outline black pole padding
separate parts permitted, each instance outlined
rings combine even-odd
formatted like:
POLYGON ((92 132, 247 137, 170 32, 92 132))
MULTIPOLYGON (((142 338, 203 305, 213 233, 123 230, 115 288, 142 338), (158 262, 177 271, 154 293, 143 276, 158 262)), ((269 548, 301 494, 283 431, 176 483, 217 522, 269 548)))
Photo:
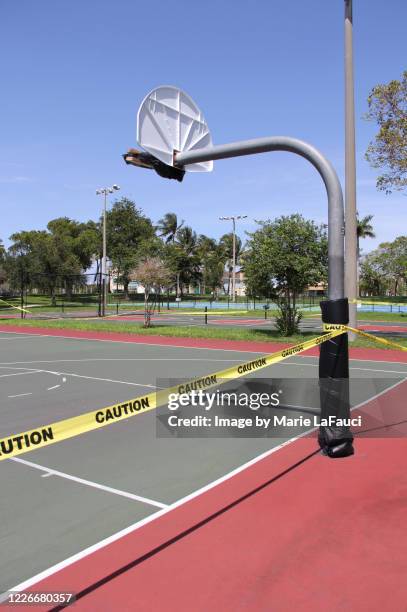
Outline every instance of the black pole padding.
MULTIPOLYGON (((350 419, 349 378, 349 363, 348 340, 347 334, 344 333, 320 344, 319 373, 321 419, 327 422, 331 419, 329 424, 320 426, 318 438, 319 444, 324 454, 332 458, 346 457, 354 454, 353 441, 353 436, 348 426, 337 424, 337 420, 350 419)), ((349 320, 348 298, 320 302, 323 323, 347 324, 349 320)))

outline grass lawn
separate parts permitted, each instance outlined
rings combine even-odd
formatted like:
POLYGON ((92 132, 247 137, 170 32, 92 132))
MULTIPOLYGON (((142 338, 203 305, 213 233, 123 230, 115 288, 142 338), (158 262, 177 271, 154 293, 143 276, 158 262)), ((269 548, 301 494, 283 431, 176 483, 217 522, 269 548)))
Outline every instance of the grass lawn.
MULTIPOLYGON (((34 315, 41 314, 49 314, 58 315, 63 313, 75 315, 75 313, 97 313, 98 309, 98 304, 76 303, 65 302, 63 309, 61 303, 54 307, 50 305, 35 305, 35 307, 24 307, 34 315)), ((407 313, 360 312, 357 316, 359 321, 383 321, 402 322, 407 323, 407 313)), ((242 311, 223 309, 208 309, 208 317, 225 316, 230 318, 239 317, 264 319, 264 310, 240 310, 242 311)), ((173 307, 169 310, 165 307, 160 309, 161 314, 204 316, 205 312, 199 308, 194 309, 173 307)), ((119 313, 131 312, 143 309, 143 304, 120 304, 119 313)), ((312 311, 303 310, 303 319, 320 319, 320 313, 312 311)), ((0 315, 21 312, 8 307, 2 307, 0 302, 0 315)), ((109 304, 107 313, 116 314, 116 304, 109 304)), ((277 316, 277 310, 269 310, 267 314, 268 319, 277 316)))
MULTIPOLYGON (((133 324, 108 321, 58 320, 54 321, 44 320, 26 320, 16 319, 0 321, 1 326, 19 326, 23 328, 36 327, 54 329, 70 329, 90 331, 102 331, 151 336, 156 336, 198 338, 218 338, 216 339, 272 342, 299 343, 307 339, 315 338, 319 335, 310 331, 288 337, 282 336, 275 330, 262 329, 222 328, 164 326, 155 324, 147 330, 139 324, 133 324)), ((351 345, 357 347, 386 348, 392 348, 364 338, 359 338, 351 345)), ((407 347, 407 339, 392 339, 397 345, 407 347)))
MULTIPOLYGON (((69 300, 60 295, 56 296, 56 303, 54 307, 51 303, 51 298, 46 295, 31 295, 25 296, 26 308, 30 311, 40 313, 70 311, 80 310, 92 312, 98 309, 99 296, 94 294, 76 294, 69 300)), ((246 302, 229 303, 229 308, 225 300, 223 307, 217 308, 208 307, 208 315, 221 314, 227 314, 231 316, 248 315, 252 317, 264 317, 264 311, 263 307, 246 310, 246 302), (244 307, 239 310, 239 305, 244 307)), ((394 313, 376 311, 358 312, 358 319, 363 320, 389 320, 400 321, 407 320, 407 313, 395 312, 398 307, 394 306, 394 313)), ((145 306, 143 300, 127 301, 120 296, 109 295, 108 304, 108 311, 115 312, 118 304, 119 312, 123 311, 141 309, 145 306)), ((204 314, 204 308, 193 300, 185 300, 180 308, 175 302, 170 302, 170 311, 167 310, 167 304, 164 300, 161 312, 204 314)), ((386 297, 384 302, 382 298, 361 298, 362 304, 394 304, 407 303, 407 297, 386 297)), ((310 303, 298 302, 298 306, 302 310, 304 318, 319 316, 318 299, 310 310, 310 303)), ((5 301, 19 308, 21 304, 19 296, 12 298, 5 298, 5 301)), ((8 306, 0 300, 0 312, 10 310, 8 306)), ((278 312, 274 309, 268 311, 268 316, 273 316, 278 312)), ((250 307, 254 304, 249 302, 250 307)))
POLYGON ((395 313, 373 312, 358 312, 357 315, 358 320, 363 321, 375 321, 377 322, 382 321, 403 322, 407 324, 407 313, 395 313))
MULTIPOLYGON (((382 321, 389 322, 403 322, 407 324, 407 313, 395 313, 373 312, 357 312, 357 319, 360 321, 367 321, 378 322, 382 321)), ((306 313, 303 317, 304 319, 309 318, 319 319, 321 318, 319 314, 314 312, 315 313, 306 313)))

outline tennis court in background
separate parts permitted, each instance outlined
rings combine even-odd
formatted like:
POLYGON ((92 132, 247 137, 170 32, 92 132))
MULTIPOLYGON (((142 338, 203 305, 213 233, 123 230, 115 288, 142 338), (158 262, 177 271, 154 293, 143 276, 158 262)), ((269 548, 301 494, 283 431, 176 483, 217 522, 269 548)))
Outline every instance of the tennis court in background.
MULTIPOLYGON (((218 313, 214 310, 210 310, 206 313, 189 311, 184 313, 182 309, 167 310, 164 308, 153 314, 151 319, 155 327, 163 326, 231 328, 250 329, 263 331, 276 329, 274 317, 269 315, 263 316, 249 311, 241 315, 236 311, 218 313)), ((388 321, 360 321, 359 328, 372 333, 377 336, 387 336, 403 338, 407 338, 407 323, 402 322, 388 321)), ((141 327, 144 323, 144 309, 121 311, 117 315, 114 309, 105 317, 92 316, 93 324, 102 326, 105 321, 115 324, 126 324, 133 326, 137 325, 141 327)), ((89 319, 89 311, 82 310, 48 313, 38 312, 34 309, 24 313, 26 320, 69 319, 89 319)), ((319 333, 323 330, 320 315, 316 314, 304 318, 300 323, 301 332, 319 333)), ((20 318, 21 313, 15 308, 2 307, 0 311, 0 319, 9 320, 20 318)))
MULTIPOLYGON (((81 592, 114 571, 112 562, 119 568, 146 554, 161 544, 175 537, 193 524, 196 538, 200 528, 199 522, 273 478, 288 470, 291 479, 295 469, 304 470, 303 461, 310 454, 309 464, 322 461, 326 472, 339 464, 313 456, 317 441, 302 439, 287 445, 287 438, 243 438, 169 439, 156 437, 156 419, 154 411, 0 463, 2 514, 0 533, 3 554, 0 563, 0 593, 16 587, 34 589, 39 580, 53 580, 72 568, 65 586, 81 592), (93 556, 125 542, 130 536, 132 544, 111 557, 109 564, 95 560, 94 570, 90 566, 93 556), (73 568, 86 560, 87 568, 77 583, 73 568), (192 508, 193 519, 184 516, 192 508)), ((55 335, 27 329, 13 332, 4 328, 0 333, 0 388, 1 414, 0 437, 29 429, 135 397, 154 389, 159 378, 192 378, 219 370, 269 352, 267 345, 176 339, 148 339, 89 334, 55 335)), ((381 410, 389 397, 389 422, 398 423, 400 438, 405 434, 399 413, 401 388, 404 394, 407 365, 405 353, 357 349, 351 362, 351 376, 380 380, 376 393, 353 398, 353 405, 372 412, 372 425, 381 421, 375 411, 381 410)), ((317 352, 311 352, 291 358, 259 373, 259 377, 302 378, 317 376, 317 352)), ((97 589, 92 589, 84 594, 75 606, 85 605, 87 596, 94 597, 97 589)), ((379 445, 383 442, 371 439, 362 442, 379 445)), ((253 523, 254 517, 246 513, 244 520, 253 523)), ((134 573, 141 562, 127 568, 134 573)), ((224 511, 221 521, 227 521, 228 511, 224 511)), ((104 609, 99 600, 95 609, 104 609)), ((126 580, 124 570, 119 579, 126 580)), ((257 493, 250 496, 253 504, 257 493)), ((158 550, 153 557, 161 558, 158 550)))

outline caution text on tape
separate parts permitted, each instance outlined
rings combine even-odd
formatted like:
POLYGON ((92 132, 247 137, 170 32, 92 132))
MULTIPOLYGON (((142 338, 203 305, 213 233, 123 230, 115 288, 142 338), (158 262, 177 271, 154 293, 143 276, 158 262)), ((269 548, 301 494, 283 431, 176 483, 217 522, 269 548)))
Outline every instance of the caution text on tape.
POLYGON ((407 347, 402 346, 342 324, 324 324, 324 334, 315 338, 270 354, 243 363, 217 372, 199 377, 169 388, 156 391, 120 403, 66 419, 28 431, 11 435, 0 440, 0 461, 83 434, 155 409, 166 404, 170 393, 189 393, 193 391, 209 389, 222 384, 231 379, 237 379, 250 373, 264 368, 307 350, 344 333, 352 331, 375 341, 406 351, 407 347))
POLYGON ((167 403, 169 393, 188 393, 192 391, 209 389, 223 384, 228 380, 243 377, 250 373, 264 368, 319 345, 328 340, 344 333, 343 329, 336 329, 317 337, 284 349, 202 377, 198 377, 170 388, 158 390, 127 401, 72 417, 25 432, 10 435, 0 440, 0 461, 89 432, 152 410, 167 403))
POLYGON ((375 336, 374 335, 352 327, 342 324, 331 324, 323 323, 323 330, 328 332, 336 330, 341 330, 344 332, 350 331, 367 338, 375 342, 390 346, 403 351, 407 351, 407 347, 401 345, 383 338, 375 336))

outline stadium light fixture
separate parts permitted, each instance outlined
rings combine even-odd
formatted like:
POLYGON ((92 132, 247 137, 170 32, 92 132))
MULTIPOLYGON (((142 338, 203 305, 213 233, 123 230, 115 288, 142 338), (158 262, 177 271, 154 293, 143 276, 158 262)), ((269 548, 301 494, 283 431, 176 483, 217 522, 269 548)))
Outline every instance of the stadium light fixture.
POLYGON ((235 215, 233 216, 223 216, 219 217, 219 220, 232 220, 233 224, 233 257, 232 280, 232 301, 236 303, 236 276, 235 272, 236 268, 236 220, 244 219, 247 218, 247 215, 235 215))

